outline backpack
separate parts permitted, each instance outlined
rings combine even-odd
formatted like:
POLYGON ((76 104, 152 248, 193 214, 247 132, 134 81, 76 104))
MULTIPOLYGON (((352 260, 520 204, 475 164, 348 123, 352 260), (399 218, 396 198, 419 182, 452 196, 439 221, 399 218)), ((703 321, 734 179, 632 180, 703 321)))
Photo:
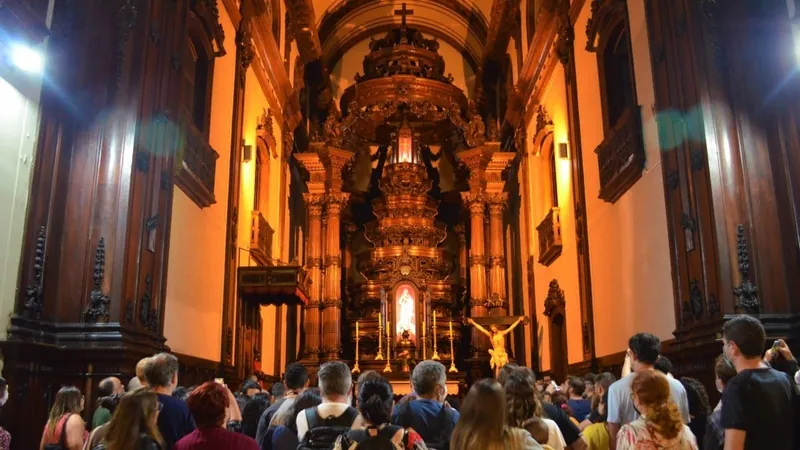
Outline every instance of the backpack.
MULTIPOLYGON (((429 427, 432 430, 436 430, 434 436, 422 436, 426 445, 429 450, 450 450, 450 440, 454 429, 453 416, 454 418, 453 410, 443 403, 434 426, 429 427)), ((396 425, 402 426, 404 428, 414 428, 412 423, 414 416, 410 405, 411 401, 398 405, 398 412, 396 421, 396 425)))
POLYGON ((362 430, 352 430, 342 435, 337 442, 333 450, 403 450, 407 447, 408 441, 408 432, 405 430, 402 442, 398 444, 393 442, 394 435, 404 427, 393 425, 388 425, 378 431, 377 435, 373 436, 369 433, 369 429, 377 429, 372 427, 362 430))
POLYGON ((332 450, 339 436, 349 431, 358 415, 358 411, 354 407, 349 407, 344 413, 337 417, 329 417, 324 419, 320 416, 317 408, 315 407, 303 410, 308 424, 308 430, 296 450, 332 450))
POLYGON ((45 450, 68 450, 67 441, 67 423, 72 414, 70 414, 65 416, 63 420, 62 429, 60 435, 59 440, 57 444, 47 444, 42 448, 45 450))

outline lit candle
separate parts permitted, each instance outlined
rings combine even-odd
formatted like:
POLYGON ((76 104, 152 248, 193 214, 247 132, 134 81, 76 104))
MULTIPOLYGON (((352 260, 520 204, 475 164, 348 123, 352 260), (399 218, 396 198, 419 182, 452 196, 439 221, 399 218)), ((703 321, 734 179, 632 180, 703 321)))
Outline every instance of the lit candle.
POLYGON ((381 326, 382 322, 382 315, 379 311, 378 315, 378 319, 379 327, 381 326))
POLYGON ((359 321, 357 321, 356 324, 356 337, 358 337, 359 333, 359 321))
POLYGON ((449 323, 449 329, 451 337, 453 336, 452 319, 449 323))
POLYGON ((433 327, 435 331, 436 325, 436 319, 437 313, 438 312, 434 311, 433 318, 433 327))
POLYGON ((427 336, 426 335, 426 323, 424 319, 423 318, 422 325, 423 337, 427 336))
POLYGON ((387 343, 390 337, 390 321, 387 320, 386 327, 386 331, 387 343))

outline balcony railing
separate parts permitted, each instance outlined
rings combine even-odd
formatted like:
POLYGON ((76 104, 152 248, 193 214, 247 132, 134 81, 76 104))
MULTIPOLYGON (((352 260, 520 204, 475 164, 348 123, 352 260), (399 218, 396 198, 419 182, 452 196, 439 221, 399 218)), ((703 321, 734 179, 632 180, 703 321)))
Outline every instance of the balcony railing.
POLYGON ((272 265, 272 243, 274 231, 270 226, 261 212, 257 211, 253 211, 251 220, 250 247, 250 254, 259 264, 265 266, 272 265))
POLYGON ((238 267, 238 289, 242 298, 248 301, 255 301, 263 305, 307 304, 311 281, 308 273, 302 266, 295 264, 262 267, 252 266, 238 267))
POLYGON ((214 194, 215 182, 216 161, 219 157, 218 153, 209 145, 205 136, 199 131, 188 117, 182 117, 180 122, 182 135, 178 151, 178 157, 176 161, 176 184, 200 207, 207 207, 216 203, 214 194))
POLYGON ((548 266, 562 253, 562 243, 560 217, 560 208, 554 207, 549 212, 542 222, 537 227, 539 243, 539 263, 548 266))
POLYGON ((599 198, 611 203, 615 202, 641 178, 645 163, 645 154, 640 106, 627 108, 618 121, 610 131, 604 140, 595 150, 598 158, 600 185, 599 198))

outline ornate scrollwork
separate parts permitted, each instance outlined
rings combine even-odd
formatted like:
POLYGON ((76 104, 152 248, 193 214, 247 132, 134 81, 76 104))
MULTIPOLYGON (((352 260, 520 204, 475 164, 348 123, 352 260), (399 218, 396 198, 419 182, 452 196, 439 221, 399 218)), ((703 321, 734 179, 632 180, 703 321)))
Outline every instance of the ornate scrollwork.
POLYGON ((23 304, 24 311, 36 319, 40 318, 43 307, 43 274, 45 257, 46 229, 43 225, 39 230, 36 242, 33 267, 34 279, 26 289, 23 304))
POLYGON ((553 126, 553 121, 545 106, 541 104, 536 106, 536 113, 537 117, 536 126, 536 135, 538 136, 545 128, 549 126, 553 126))
POLYGON ((89 322, 97 322, 102 319, 109 319, 109 306, 110 302, 108 297, 103 291, 102 287, 104 279, 105 263, 105 247, 104 238, 100 237, 96 250, 93 274, 93 288, 90 293, 89 302, 84 312, 85 319, 89 322))
POLYGON ((744 225, 740 223, 737 227, 737 255, 741 280, 739 284, 734 288, 733 292, 737 299, 736 303, 736 307, 745 313, 750 314, 758 314, 760 307, 758 296, 758 287, 749 279, 750 263, 744 225))
POLYGON ((561 289, 557 280, 553 278, 549 285, 548 294, 544 302, 544 315, 550 317, 556 309, 564 310, 566 306, 564 291, 561 289))

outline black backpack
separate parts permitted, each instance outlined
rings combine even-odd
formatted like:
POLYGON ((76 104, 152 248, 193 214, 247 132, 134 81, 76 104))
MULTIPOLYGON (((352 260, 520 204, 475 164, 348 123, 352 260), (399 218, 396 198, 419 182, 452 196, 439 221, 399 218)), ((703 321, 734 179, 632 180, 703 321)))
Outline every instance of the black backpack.
MULTIPOLYGON (((388 425, 378 431, 377 435, 372 436, 368 430, 376 428, 372 427, 362 430, 353 430, 348 432, 342 436, 342 450, 347 450, 356 443, 355 450, 398 450, 398 445, 394 443, 392 439, 397 432, 404 429, 403 427, 392 425, 388 425)), ((408 432, 406 430, 399 448, 406 449, 408 440, 408 432)))
MULTIPOLYGON (((454 428, 453 418, 454 416, 454 410, 447 406, 442 404, 441 408, 436 420, 435 425, 430 427, 430 430, 436 430, 434 436, 421 436, 429 450, 450 450, 450 441, 454 428)), ((414 416, 410 404, 414 400, 398 405, 398 412, 395 424, 405 428, 414 428, 412 423, 414 416)), ((415 429, 418 433, 420 431, 415 429)))
POLYGON ((332 450, 338 437, 349 431, 358 415, 358 411, 354 407, 349 407, 344 413, 337 417, 329 417, 324 419, 319 415, 318 408, 306 408, 304 412, 308 425, 308 430, 296 450, 332 450))

